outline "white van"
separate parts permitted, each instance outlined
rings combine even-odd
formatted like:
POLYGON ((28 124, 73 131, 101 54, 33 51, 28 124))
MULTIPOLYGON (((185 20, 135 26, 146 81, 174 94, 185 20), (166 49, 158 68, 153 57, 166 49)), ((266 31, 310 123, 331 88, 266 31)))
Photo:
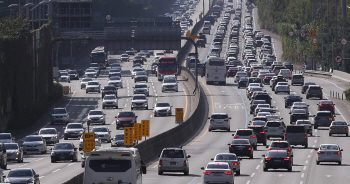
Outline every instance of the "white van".
POLYGON ((216 83, 224 85, 226 85, 226 63, 225 59, 216 57, 211 57, 207 60, 206 65, 206 74, 205 76, 206 80, 206 84, 211 84, 216 83))
POLYGON ((131 148, 115 147, 113 148, 102 148, 93 150, 88 158, 87 157, 84 173, 84 184, 95 184, 99 183, 110 184, 130 184, 128 183, 137 184, 142 184, 142 174, 146 174, 146 167, 141 160, 138 149, 136 148, 131 148))

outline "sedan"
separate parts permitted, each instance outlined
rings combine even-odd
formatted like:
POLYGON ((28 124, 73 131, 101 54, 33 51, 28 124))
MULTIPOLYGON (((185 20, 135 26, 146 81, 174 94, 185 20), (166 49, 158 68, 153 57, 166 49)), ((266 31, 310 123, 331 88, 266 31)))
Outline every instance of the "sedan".
POLYGON ((318 111, 329 111, 333 113, 334 115, 335 111, 335 106, 334 108, 335 104, 330 100, 322 100, 317 104, 318 106, 318 111))
POLYGON ((336 144, 322 144, 319 146, 320 147, 315 149, 317 152, 316 164, 319 165, 321 161, 322 162, 337 162, 339 166, 340 164, 341 166, 342 158, 342 153, 343 149, 339 149, 341 148, 336 144))
POLYGON ((269 150, 267 154, 262 156, 264 156, 263 166, 263 170, 264 172, 269 171, 267 170, 271 168, 275 169, 282 168, 289 170, 287 171, 290 172, 292 171, 292 159, 293 155, 288 156, 287 151, 285 150, 269 150))
POLYGON ((111 143, 111 147, 124 147, 124 134, 116 134, 114 138, 112 139, 111 143))
POLYGON ((121 77, 121 70, 117 69, 112 69, 110 70, 108 76, 109 74, 109 78, 118 76, 121 77))
POLYGON ((57 131, 56 128, 43 128, 39 130, 38 135, 42 136, 43 138, 44 140, 45 138, 46 144, 54 144, 59 142, 59 133, 61 133, 57 131))
POLYGON ((62 76, 57 80, 60 82, 66 82, 70 83, 70 77, 68 75, 64 75, 62 76))
POLYGON ((54 162, 59 161, 72 160, 73 162, 77 162, 78 154, 77 149, 74 145, 73 143, 56 143, 53 149, 50 150, 52 150, 51 155, 51 163, 56 163, 54 162))
POLYGON ((122 80, 120 76, 116 76, 114 77, 110 77, 108 81, 108 86, 115 86, 117 88, 123 88, 123 84, 122 80))
POLYGON ((87 84, 89 81, 93 81, 93 79, 91 78, 83 78, 80 82, 81 89, 85 88, 87 84))
POLYGON ((215 162, 227 162, 229 165, 232 171, 233 171, 237 174, 235 175, 240 175, 240 158, 239 160, 235 153, 230 153, 218 153, 220 154, 215 154, 217 155, 213 158, 211 160, 215 162))
POLYGON ((143 71, 136 72, 136 75, 134 77, 134 81, 135 83, 139 81, 149 82, 148 81, 148 79, 147 72, 143 71))
POLYGON ((70 123, 65 127, 64 128, 64 140, 68 140, 68 138, 79 138, 85 131, 85 129, 81 123, 70 123))
POLYGON ((86 93, 93 92, 95 92, 100 93, 101 91, 100 87, 100 83, 97 81, 89 81, 86 86, 86 93))
POLYGON ((7 160, 9 161, 13 160, 11 161, 17 161, 19 163, 23 162, 23 148, 19 147, 20 146, 16 143, 4 143, 6 149, 7 155, 7 160))
POLYGON ((347 137, 349 133, 348 125, 349 126, 345 121, 333 121, 330 126, 329 131, 329 136, 332 136, 334 134, 345 134, 347 137))
POLYGON ((28 135, 30 136, 26 136, 22 141, 23 153, 26 154, 30 152, 38 152, 42 154, 45 154, 47 152, 47 148, 46 141, 41 137, 43 136, 35 135, 28 135))
POLYGON ((39 174, 36 174, 36 173, 33 169, 29 168, 13 168, 15 169, 11 169, 8 174, 4 181, 6 183, 27 183, 40 184, 39 174))
POLYGON ((203 181, 203 183, 226 183, 233 184, 234 182, 234 171, 233 173, 228 163, 226 162, 209 162, 205 168, 203 167, 200 169, 204 170, 203 181))
POLYGON ((117 110, 118 108, 118 101, 115 95, 105 95, 103 99, 102 105, 102 109, 105 109, 107 107, 113 107, 111 108, 115 107, 117 110))
POLYGON ((172 107, 169 103, 165 102, 157 102, 154 107, 153 110, 154 108, 153 112, 155 117, 160 116, 171 116, 172 114, 172 107))
POLYGON ((106 115, 103 111, 99 110, 90 110, 87 116, 87 122, 88 126, 90 124, 96 123, 101 124, 106 124, 105 115, 106 115))
POLYGON ((229 151, 230 153, 234 153, 238 156, 246 156, 250 158, 251 160, 253 157, 253 148, 248 139, 235 139, 229 144, 229 151))

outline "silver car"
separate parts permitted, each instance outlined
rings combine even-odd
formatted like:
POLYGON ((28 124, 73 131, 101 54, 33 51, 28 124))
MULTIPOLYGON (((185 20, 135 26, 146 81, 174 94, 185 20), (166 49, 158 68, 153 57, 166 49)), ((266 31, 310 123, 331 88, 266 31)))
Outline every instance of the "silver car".
POLYGON ((257 138, 253 130, 251 129, 237 129, 235 134, 232 134, 233 138, 236 139, 248 139, 254 150, 258 149, 257 148, 257 138))
POLYGON ((230 121, 231 117, 230 116, 229 118, 227 113, 213 113, 210 118, 209 116, 208 119, 210 119, 210 123, 208 129, 210 131, 217 129, 222 129, 228 131, 230 131, 230 121))
POLYGON ((161 155, 159 155, 158 168, 158 175, 162 175, 164 171, 165 172, 183 172, 185 176, 189 174, 189 164, 188 160, 191 156, 186 154, 185 150, 181 148, 164 148, 162 151, 161 155))
POLYGON ((61 132, 57 132, 56 128, 43 128, 39 130, 38 135, 41 135, 46 142, 46 144, 54 144, 59 142, 59 133, 61 132))
POLYGON ((92 128, 92 132, 94 132, 101 140, 102 141, 107 141, 105 142, 110 143, 112 138, 111 137, 111 132, 107 126, 96 126, 92 128))
POLYGON ((115 107, 117 110, 118 108, 118 101, 115 95, 105 95, 103 99, 102 105, 102 109, 106 108, 107 107, 113 107, 111 108, 115 107))
POLYGON ((215 154, 217 155, 213 158, 211 160, 215 162, 227 162, 229 165, 232 171, 233 171, 237 174, 235 175, 240 175, 240 159, 237 158, 236 154, 232 153, 218 153, 220 154, 215 154))
POLYGON ((172 106, 170 106, 170 104, 166 102, 157 102, 154 107, 153 109, 154 117, 161 116, 171 116, 172 114, 172 106))
POLYGON ((6 149, 7 155, 7 159, 8 161, 12 160, 13 161, 17 161, 19 163, 23 162, 23 148, 21 147, 16 143, 6 143, 4 144, 6 149))
POLYGON ((336 162, 340 165, 341 165, 342 159, 342 152, 343 150, 336 144, 321 144, 319 147, 319 148, 314 149, 318 152, 315 153, 317 154, 316 163, 318 166, 320 163, 321 162, 336 162))
POLYGON ((226 183, 233 184, 234 182, 234 173, 227 162, 209 162, 205 168, 203 167, 200 169, 204 170, 203 177, 203 183, 226 183))
POLYGON ((349 125, 344 121, 333 121, 330 126, 329 131, 329 136, 332 136, 334 134, 345 134, 347 137, 349 132, 348 127, 349 125))
POLYGON ((309 120, 297 120, 296 123, 296 125, 304 125, 306 129, 308 134, 310 134, 310 136, 312 136, 313 128, 312 129, 313 125, 309 120))
POLYGON ((11 143, 15 142, 15 138, 13 137, 12 137, 11 133, 0 133, 0 143, 11 143))
POLYGON ((135 84, 133 92, 135 94, 143 94, 147 96, 149 96, 149 88, 146 83, 137 83, 139 84, 135 84))
POLYGON ((93 92, 101 93, 99 92, 101 92, 100 83, 97 81, 89 81, 86 86, 86 93, 93 92))
POLYGON ((41 137, 43 136, 37 135, 28 135, 30 136, 26 136, 22 141, 23 153, 26 154, 30 152, 38 152, 42 154, 44 154, 47 152, 47 148, 46 141, 41 137))
POLYGON ((121 77, 117 76, 113 77, 110 77, 110 78, 108 82, 108 86, 115 86, 117 88, 123 88, 123 83, 121 77))
POLYGON ((87 84, 89 81, 93 81, 93 79, 91 78, 83 78, 80 82, 81 89, 85 88, 87 84))
POLYGON ((87 117, 87 124, 90 125, 88 124, 93 124, 97 123, 100 124, 104 124, 102 125, 106 124, 106 120, 105 116, 106 114, 101 110, 90 110, 87 117))

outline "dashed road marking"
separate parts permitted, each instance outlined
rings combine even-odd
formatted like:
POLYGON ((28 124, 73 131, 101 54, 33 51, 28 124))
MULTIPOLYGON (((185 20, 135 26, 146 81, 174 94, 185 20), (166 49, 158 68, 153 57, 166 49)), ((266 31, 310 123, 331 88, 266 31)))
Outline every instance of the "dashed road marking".
POLYGON ((252 172, 251 177, 254 177, 255 175, 255 173, 253 173, 252 172))
POLYGON ((255 168, 258 169, 259 169, 260 165, 259 165, 255 168))
POLYGON ((305 166, 304 165, 303 170, 306 170, 307 166, 305 166))
POLYGON ((62 169, 57 169, 52 172, 53 173, 54 173, 62 169))
POLYGON ((304 173, 303 174, 302 172, 301 177, 304 177, 304 173))

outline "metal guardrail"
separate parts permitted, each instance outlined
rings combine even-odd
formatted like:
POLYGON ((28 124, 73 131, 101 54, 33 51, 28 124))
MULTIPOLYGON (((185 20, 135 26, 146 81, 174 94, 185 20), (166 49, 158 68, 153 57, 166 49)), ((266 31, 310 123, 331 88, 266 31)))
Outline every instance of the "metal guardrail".
POLYGON ((315 70, 303 70, 305 71, 302 70, 303 73, 312 74, 320 75, 331 76, 334 74, 330 72, 319 71, 315 70))

